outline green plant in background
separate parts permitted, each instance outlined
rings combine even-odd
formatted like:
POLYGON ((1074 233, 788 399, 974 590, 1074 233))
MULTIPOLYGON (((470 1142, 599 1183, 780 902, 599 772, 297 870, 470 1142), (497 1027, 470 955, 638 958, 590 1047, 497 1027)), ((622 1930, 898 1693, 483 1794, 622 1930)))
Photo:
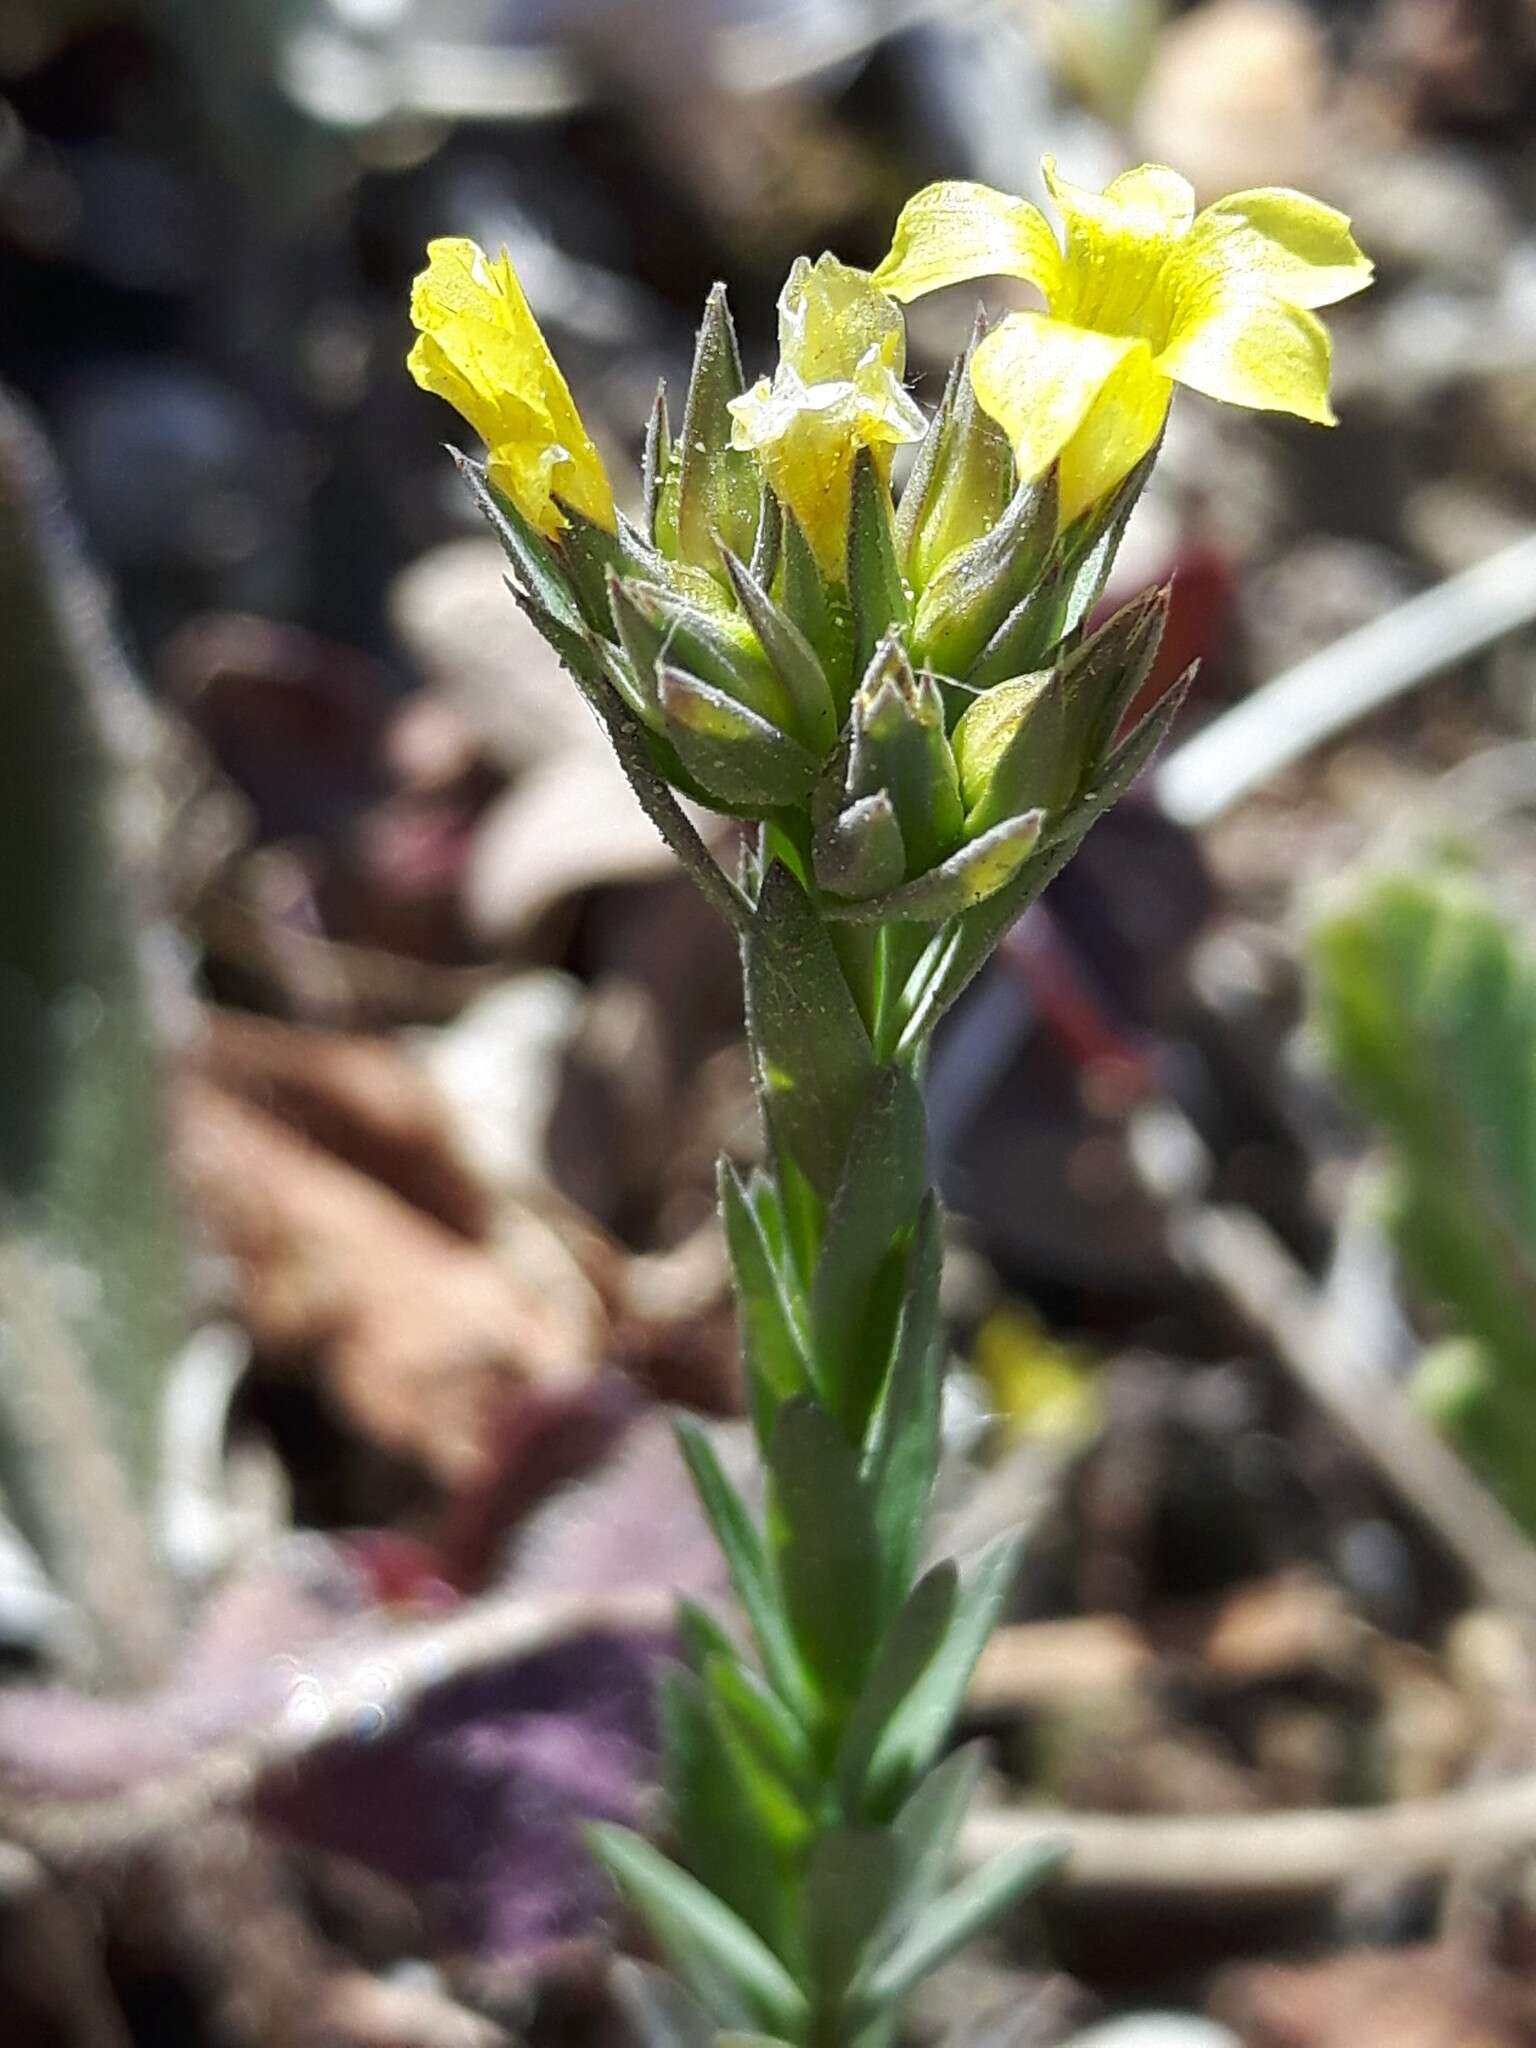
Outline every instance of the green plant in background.
POLYGON ((1511 1511, 1536 1530, 1536 962, 1478 889, 1462 875, 1428 872, 1374 879, 1318 927, 1314 946, 1318 1015, 1333 1061, 1387 1139, 1390 1161, 1385 1192, 1391 1226, 1410 1279, 1455 1333, 1425 1358, 1415 1386, 1423 1402, 1511 1511))
POLYGON ((488 443, 488 464, 462 466, 511 563, 513 595, 574 675, 666 841, 738 934, 767 1165, 745 1178, 725 1164, 720 1187, 767 1509, 753 1515, 700 1428, 682 1425, 682 1448, 750 1629, 750 1653, 708 1613, 688 1607, 664 1713, 677 1863, 622 1829, 594 1829, 594 1848, 717 2027, 809 2044, 882 2041, 918 1979, 1045 1875, 1053 1856, 1045 1840, 946 1889, 949 1855, 979 1768, 976 1750, 943 1755, 974 1664, 1012 1582, 1015 1546, 1006 1541, 966 1565, 924 1562, 941 1423, 940 1222, 927 1172, 920 1074, 931 1033, 1005 933, 1144 765, 1174 715, 1179 689, 1124 729, 1157 651, 1167 593, 1147 593, 1091 631, 1119 539, 1152 463, 1175 378, 1234 401, 1327 421, 1328 336, 1312 312, 1370 277, 1341 215, 1295 193, 1242 194, 1196 217, 1190 187, 1173 172, 1146 166, 1095 195, 1050 176, 1066 242, 1031 205, 973 184, 931 187, 903 213, 891 255, 873 276, 827 257, 796 262, 781 297, 778 367, 748 389, 723 291, 710 296, 678 432, 660 394, 646 435, 641 516, 626 518, 508 262, 459 239, 435 242, 413 298, 415 377, 457 406, 488 443), (905 388, 903 299, 1000 271, 1030 278, 1051 308, 978 328, 929 420, 905 388), (742 866, 729 877, 702 844, 679 797, 743 820, 742 866), (895 450, 916 448, 899 504, 891 493, 895 450))

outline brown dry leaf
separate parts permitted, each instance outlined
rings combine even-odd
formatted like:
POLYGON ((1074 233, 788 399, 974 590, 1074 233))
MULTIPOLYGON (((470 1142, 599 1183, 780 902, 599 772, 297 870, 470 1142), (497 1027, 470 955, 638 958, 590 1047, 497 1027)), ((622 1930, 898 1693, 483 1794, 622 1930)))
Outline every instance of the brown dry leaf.
POLYGON ((491 1251, 465 1241, 385 1187, 206 1076, 184 1074, 175 1091, 175 1146, 179 1167, 210 1236, 232 1261, 238 1309, 261 1360, 270 1366, 314 1372, 333 1400, 371 1440, 395 1455, 413 1460, 452 1491, 484 1479, 492 1449, 492 1421, 518 1384, 570 1385, 585 1377, 596 1363, 591 1326, 574 1327, 529 1275, 515 1274, 491 1251))
POLYGON ((1348 1954, 1308 1967, 1261 1966, 1234 1970, 1220 1980, 1211 2013, 1235 2029, 1249 2048, 1409 2048, 1536 2048, 1536 1989, 1458 1947, 1449 1944, 1403 1951, 1348 1954))
POLYGON ((305 1028, 243 1012, 208 1010, 195 1059, 200 1070, 218 1086, 281 1121, 457 1233, 480 1239, 491 1225, 490 1193, 459 1151, 448 1108, 429 1076, 387 1040, 305 1028))

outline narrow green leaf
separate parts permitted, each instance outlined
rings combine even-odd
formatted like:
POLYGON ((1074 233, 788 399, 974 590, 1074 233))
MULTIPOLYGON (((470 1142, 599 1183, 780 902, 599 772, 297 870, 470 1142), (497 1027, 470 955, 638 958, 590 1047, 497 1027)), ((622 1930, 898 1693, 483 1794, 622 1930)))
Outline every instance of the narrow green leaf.
POLYGON ((888 894, 861 902, 827 904, 825 914, 829 919, 882 924, 898 921, 936 923, 962 915, 998 896, 1020 873, 1036 849, 1046 817, 1042 811, 1036 809, 991 827, 932 869, 888 894))
POLYGON ((694 1673, 701 1676, 708 1659, 714 1656, 735 1657, 738 1651, 730 1633, 718 1619, 698 1603, 686 1597, 679 1597, 676 1609, 676 1624, 684 1659, 694 1673))
POLYGON ((836 1713, 842 1711, 861 1690, 879 1631, 879 1559, 874 1525, 853 1447, 827 1412, 806 1398, 786 1403, 779 1416, 767 1458, 772 1482, 770 1519, 779 1581, 795 1641, 812 1676, 836 1713))
POLYGON ((815 1795, 817 1780, 816 1760, 803 1726, 775 1693, 741 1663, 733 1651, 717 1652, 707 1661, 703 1679, 715 1713, 761 1769, 777 1777, 802 1806, 815 1795))
POLYGON ((730 1163, 722 1159, 719 1171, 719 1196, 731 1265, 751 1411, 760 1445, 766 1447, 780 1405, 808 1388, 806 1351, 782 1271, 764 1234, 762 1221, 730 1163))
POLYGON ((837 741, 838 722, 826 676, 813 649, 787 614, 774 604, 767 591, 738 558, 727 549, 723 557, 727 573, 742 609, 792 703, 794 715, 792 731, 816 755, 828 753, 837 741))
POLYGON ((757 908, 745 940, 746 995, 751 1040, 760 1066, 759 1078, 775 1143, 792 1160, 824 1203, 833 1197, 863 1100, 877 1071, 873 1049, 826 929, 799 883, 781 862, 773 862, 764 878, 757 908))
POLYGON ((936 1200, 931 1190, 925 1196, 908 1252, 894 1359, 869 1437, 864 1471, 875 1513, 884 1573, 883 1611, 890 1613, 910 1583, 925 1540, 930 1501, 939 1458, 943 1352, 940 1307, 942 1232, 936 1200))
POLYGON ((1069 718, 1072 743, 1084 764, 1096 764, 1110 746, 1121 723, 1150 674, 1158 652, 1168 612, 1171 583, 1145 592, 1122 608, 1076 650, 1061 670, 1060 687, 1069 718))
POLYGON ((846 716, 855 676, 852 620, 848 612, 846 594, 829 589, 811 546, 792 511, 780 504, 781 541, 780 556, 780 601, 784 611, 814 651, 829 681, 839 722, 846 716))
POLYGON ((812 1983, 818 2009, 837 2011, 880 1933, 900 1875, 897 1844, 885 1829, 844 1826, 827 1831, 818 1841, 810 1859, 805 1892, 805 1929, 812 1983))
POLYGON ((814 786, 818 765, 814 756, 780 729, 718 689, 683 670, 659 662, 656 673, 659 707, 668 737, 688 772, 704 790, 739 808, 766 811, 805 802, 814 786))
POLYGON ((723 1553, 736 1594, 757 1641, 770 1683, 785 1701, 798 1709, 806 1697, 806 1677, 779 1603, 777 1587, 764 1545, 739 1495, 726 1476, 708 1436, 697 1422, 683 1416, 675 1422, 675 1432, 701 1504, 723 1553))
MULTIPOLYGON (((940 459, 930 480, 920 516, 913 521, 910 544, 901 554, 910 582, 920 592, 943 571, 946 564, 997 526, 1004 516, 1014 490, 1014 466, 1007 434, 978 405, 970 371, 976 348, 986 331, 985 313, 978 311, 971 338, 946 394, 951 416, 940 459)), ((910 482, 901 507, 905 513, 910 482)), ((898 539, 904 523, 898 518, 898 539)))
POLYGON ((897 1813, 890 1826, 902 1850, 903 1879, 892 1917, 905 1927, 938 1896, 947 1877, 962 1824, 971 1805, 985 1765, 986 1747, 982 1742, 973 1742, 952 1753, 925 1775, 897 1813))
POLYGON ((711 1893, 630 1830, 607 1823, 590 1825, 583 1831, 590 1848, 649 1927, 675 1969, 725 2026, 760 2027, 793 2040, 800 2038, 808 2015, 804 1994, 760 1938, 711 1893))
POLYGON ((665 1675, 660 1694, 660 1718, 675 1832, 691 1873, 778 1954, 798 1935, 788 1898, 809 1840, 810 1822, 777 1773, 767 1772, 692 1673, 677 1668, 665 1675))
POLYGON ((638 670, 648 660, 653 670, 665 664, 685 671, 786 733, 793 718, 793 704, 747 621, 738 612, 712 609, 679 596, 673 591, 643 580, 629 579, 609 590, 614 622, 638 670))
POLYGON ((909 600, 897 560, 889 491, 870 450, 862 447, 855 460, 850 503, 847 587, 853 622, 853 674, 862 674, 879 643, 893 628, 905 625, 909 617, 909 600))
POLYGON ((943 1749, 961 1707, 974 1666, 1008 1596, 1016 1574, 1020 1540, 1013 1535, 997 1541, 983 1553, 960 1590, 943 1643, 886 1724, 867 1773, 867 1798, 871 1812, 888 1812, 901 1802, 943 1749))
POLYGON ((1066 1853, 1064 1843, 1044 1836, 1041 1841, 1005 1853, 975 1872, 925 1910, 893 1953, 875 1970, 864 1989, 862 2009, 870 2012, 902 2000, 921 1980, 1043 1883, 1058 1866, 1066 1853))
POLYGON ((921 1094, 910 1072, 893 1066, 882 1071, 869 1091, 848 1152, 846 1166, 830 1209, 812 1293, 812 1365, 825 1401, 852 1441, 862 1442, 889 1370, 905 1272, 907 1243, 927 1186, 926 1130, 921 1094))
POLYGON ((957 1597, 958 1572, 953 1560, 946 1560, 930 1569, 919 1581, 887 1629, 869 1675, 848 1722, 835 1765, 843 1810, 875 1821, 887 1816, 865 1800, 865 1781, 883 1731, 922 1676, 949 1629, 957 1597))
POLYGON ((909 581, 920 591, 922 585, 913 573, 912 553, 917 529, 939 485, 944 470, 943 449, 952 429, 955 402, 964 363, 961 358, 951 363, 942 397, 930 418, 926 432, 917 449, 896 509, 895 535, 898 560, 909 581))

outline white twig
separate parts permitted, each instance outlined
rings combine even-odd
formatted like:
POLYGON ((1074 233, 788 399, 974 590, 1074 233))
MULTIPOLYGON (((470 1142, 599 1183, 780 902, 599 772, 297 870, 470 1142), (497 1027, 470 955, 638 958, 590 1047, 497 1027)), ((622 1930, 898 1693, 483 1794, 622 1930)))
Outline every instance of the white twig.
POLYGON ((1536 535, 1532 535, 1420 594, 1282 673, 1167 755, 1152 777, 1154 794, 1167 816, 1195 828, 1213 821, 1256 786, 1377 707, 1536 619, 1536 535))

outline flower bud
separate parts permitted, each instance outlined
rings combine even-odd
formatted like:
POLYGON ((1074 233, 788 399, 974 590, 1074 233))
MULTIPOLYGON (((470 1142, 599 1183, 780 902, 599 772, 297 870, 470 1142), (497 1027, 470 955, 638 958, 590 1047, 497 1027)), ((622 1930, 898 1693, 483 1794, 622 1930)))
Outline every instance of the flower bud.
POLYGON ((1013 461, 1005 432, 978 405, 969 372, 975 348, 986 328, 979 314, 969 348, 956 367, 902 500, 897 532, 903 570, 912 589, 920 595, 947 560, 972 544, 995 525, 1007 507, 1013 488, 1013 461))
POLYGON ((853 702, 847 786, 851 798, 887 793, 893 806, 907 857, 907 874, 915 875, 939 862, 959 844, 964 817, 955 763, 945 732, 944 702, 932 676, 915 673, 898 641, 891 637, 880 644, 853 702))
POLYGON ((656 670, 657 701, 663 729, 687 772, 696 779, 703 793, 723 808, 757 816, 785 806, 803 805, 809 798, 819 766, 815 756, 754 711, 698 678, 663 662, 656 670))
POLYGON ((906 873, 906 852, 893 801, 887 791, 881 790, 855 801, 825 824, 816 835, 813 844, 813 865, 818 886, 833 895, 853 901, 888 892, 902 883, 906 873))
POLYGON ((912 639, 915 660, 945 676, 962 677, 1000 624, 1033 587, 1055 541, 1057 525, 1055 476, 1049 470, 1041 480, 1020 487, 996 526, 943 563, 918 601, 912 639))
POLYGON ((619 640, 632 668, 640 696, 654 711, 657 667, 661 662, 691 675, 789 735, 795 728, 794 704, 746 621, 738 613, 705 610, 651 584, 612 577, 609 583, 609 599, 619 640))

